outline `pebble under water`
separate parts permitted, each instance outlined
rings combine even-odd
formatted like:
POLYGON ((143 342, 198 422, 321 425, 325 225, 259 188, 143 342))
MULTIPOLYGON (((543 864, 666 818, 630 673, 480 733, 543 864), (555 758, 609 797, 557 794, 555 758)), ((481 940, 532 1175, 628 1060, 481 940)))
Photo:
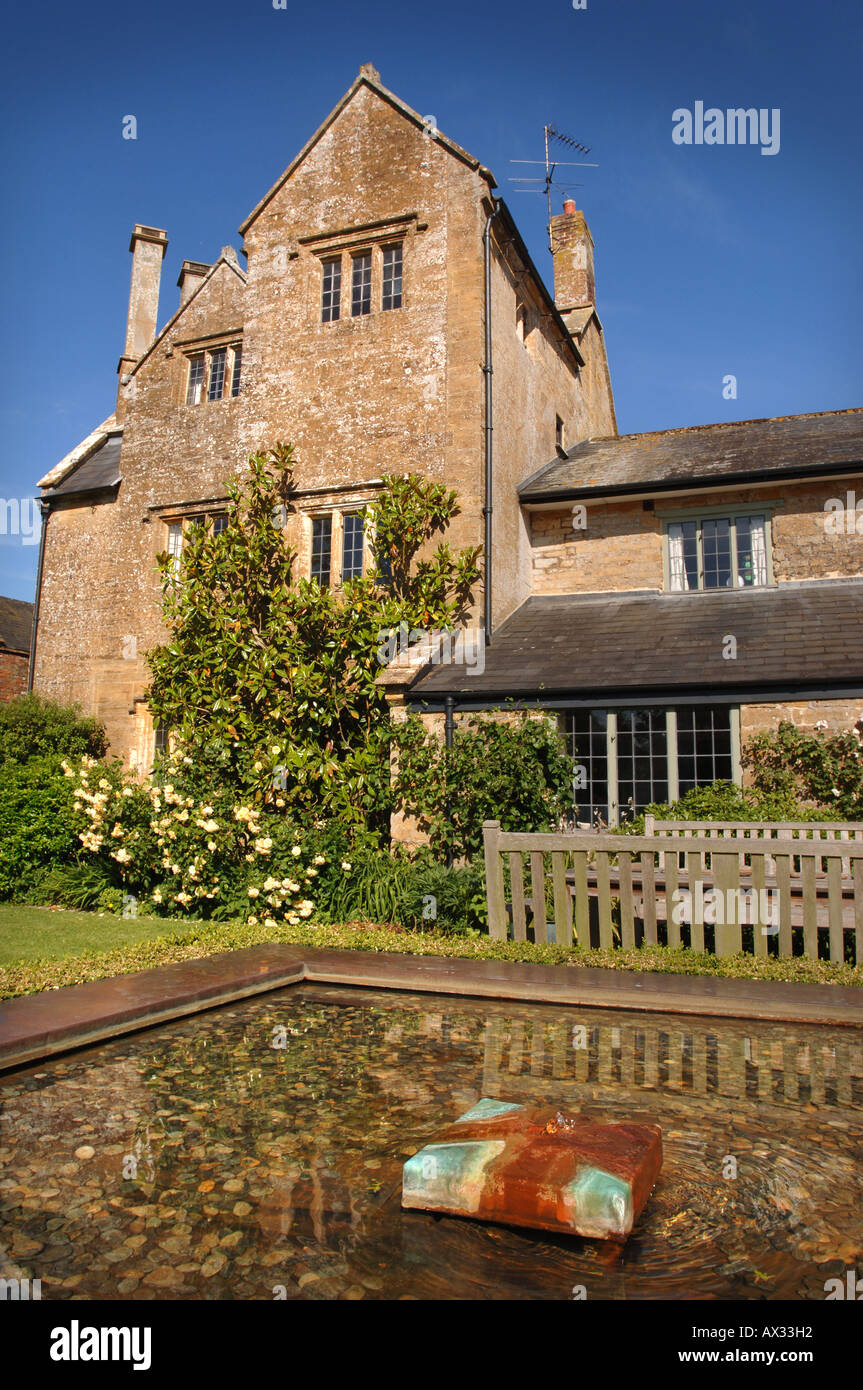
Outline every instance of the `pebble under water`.
POLYGON ((0 1084, 0 1277, 40 1279, 43 1299, 672 1299, 825 1299, 825 1283, 863 1265, 863 1037, 858 1031, 482 1001, 305 985, 263 995, 18 1071, 0 1084), (403 1161, 482 1096, 558 1106, 597 1121, 647 1121, 663 1128, 664 1162, 659 1180, 630 1240, 623 1246, 400 1210, 403 1161))

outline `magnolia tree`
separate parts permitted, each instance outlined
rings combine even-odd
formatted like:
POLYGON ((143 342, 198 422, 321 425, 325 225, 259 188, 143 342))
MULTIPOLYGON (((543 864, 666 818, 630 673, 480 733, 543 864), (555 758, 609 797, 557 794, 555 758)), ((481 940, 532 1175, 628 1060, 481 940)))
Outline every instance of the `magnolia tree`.
POLYGON ((166 643, 147 654, 152 675, 148 698, 154 717, 171 731, 171 743, 185 764, 184 782, 229 786, 249 806, 288 810, 301 817, 335 816, 383 830, 392 804, 389 749, 392 733, 379 676, 382 640, 395 629, 451 629, 465 616, 477 578, 479 546, 454 553, 443 540, 430 552, 428 544, 458 513, 455 492, 413 475, 386 475, 376 500, 363 511, 375 558, 371 572, 334 590, 294 576, 296 553, 286 539, 285 518, 294 511, 293 446, 280 444, 250 457, 245 477, 228 485, 227 527, 217 534, 199 524, 189 527, 180 557, 160 556, 164 617, 171 633, 166 643))

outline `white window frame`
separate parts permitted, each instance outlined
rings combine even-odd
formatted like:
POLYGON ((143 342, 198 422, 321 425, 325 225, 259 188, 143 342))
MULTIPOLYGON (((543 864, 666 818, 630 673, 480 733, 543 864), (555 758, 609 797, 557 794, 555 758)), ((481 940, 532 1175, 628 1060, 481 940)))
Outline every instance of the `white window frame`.
POLYGON ((774 587, 772 559, 772 517, 776 501, 765 502, 663 511, 657 514, 662 522, 663 592, 679 594, 714 593, 774 587), (737 583, 737 518, 763 516, 766 572, 764 585, 744 585, 737 583), (704 587, 702 521, 728 519, 730 526, 730 567, 733 583, 726 589, 704 587), (669 532, 669 525, 687 522, 697 524, 698 588, 692 589, 672 589, 669 532))

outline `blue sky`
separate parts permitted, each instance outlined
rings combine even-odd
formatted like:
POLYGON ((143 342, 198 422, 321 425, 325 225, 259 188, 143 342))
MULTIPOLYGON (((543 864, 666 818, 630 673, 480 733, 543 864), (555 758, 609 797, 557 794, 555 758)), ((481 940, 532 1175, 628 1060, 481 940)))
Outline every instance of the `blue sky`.
MULTIPOLYGON (((640 0, 592 0, 580 11, 568 0, 437 0, 433 5, 289 1, 282 11, 269 0, 59 4, 7 8, 2 62, 3 290, 0 498, 32 497, 37 479, 113 409, 130 274, 129 232, 136 221, 167 228, 170 244, 163 271, 160 327, 176 306, 176 277, 183 257, 212 261, 225 243, 240 246, 237 227, 369 60, 379 68, 384 83, 493 169, 542 274, 551 283, 543 198, 517 194, 509 178, 531 171, 510 161, 541 158, 543 123, 550 122, 590 147, 597 169, 567 170, 596 242, 597 300, 606 333, 621 432, 860 405, 861 214, 859 76, 863 54, 863 11, 856 0, 727 0, 721 4, 640 0), (780 152, 762 156, 759 146, 677 145, 671 139, 673 110, 710 106, 780 109, 780 152), (122 139, 123 116, 136 115, 138 140, 122 139), (723 377, 737 377, 737 399, 723 399, 723 377)), ((37 546, 0 533, 0 593, 32 598, 37 546)))

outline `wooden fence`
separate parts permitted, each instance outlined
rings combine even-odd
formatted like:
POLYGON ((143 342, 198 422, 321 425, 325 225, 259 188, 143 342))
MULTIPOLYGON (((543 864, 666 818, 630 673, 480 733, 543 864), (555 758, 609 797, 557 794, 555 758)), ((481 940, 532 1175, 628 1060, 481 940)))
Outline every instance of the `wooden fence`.
POLYGON ((499 822, 487 821, 483 825, 490 935, 503 940, 511 933, 516 940, 548 941, 552 935, 557 944, 590 943, 592 926, 595 943, 606 949, 659 942, 705 951, 707 928, 717 956, 733 955, 744 949, 744 930, 751 926, 753 954, 767 957, 772 939, 780 956, 802 955, 840 962, 848 958, 863 964, 863 837, 808 838, 783 827, 783 834, 746 837, 745 850, 740 847, 740 837, 689 833, 666 828, 650 835, 624 836, 592 831, 540 834, 501 832, 499 822), (551 924, 548 920, 547 899, 553 904, 551 924))

